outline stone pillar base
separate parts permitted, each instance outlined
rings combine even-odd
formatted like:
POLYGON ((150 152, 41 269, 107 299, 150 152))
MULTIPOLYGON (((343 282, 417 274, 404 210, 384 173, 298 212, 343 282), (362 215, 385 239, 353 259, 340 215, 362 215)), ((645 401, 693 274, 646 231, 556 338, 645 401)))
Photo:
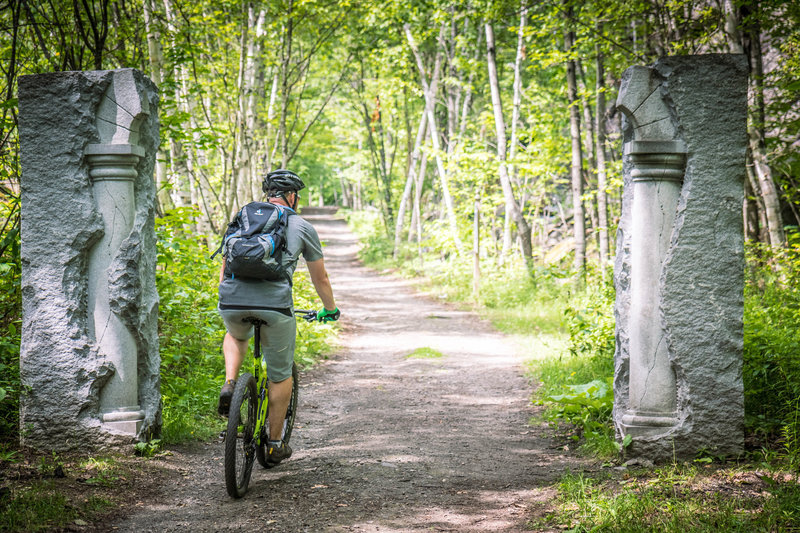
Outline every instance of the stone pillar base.
POLYGON ((141 428, 145 415, 144 411, 138 406, 133 406, 116 409, 102 414, 101 418, 104 426, 109 430, 114 432, 128 434, 132 436, 136 436, 141 428))
POLYGON ((625 435, 629 434, 634 437, 660 435, 665 433, 671 428, 676 426, 678 422, 676 413, 652 413, 640 411, 628 411, 621 417, 621 424, 625 435))

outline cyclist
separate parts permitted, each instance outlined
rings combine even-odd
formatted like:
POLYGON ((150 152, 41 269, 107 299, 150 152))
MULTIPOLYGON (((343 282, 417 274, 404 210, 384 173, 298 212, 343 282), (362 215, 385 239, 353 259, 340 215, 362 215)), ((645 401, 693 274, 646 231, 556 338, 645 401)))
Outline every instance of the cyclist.
MULTIPOLYGON (((268 366, 269 396, 268 418, 269 422, 268 463, 277 464, 291 456, 292 451, 289 445, 281 441, 282 422, 285 417, 292 390, 292 368, 295 348, 296 326, 293 314, 292 288, 289 280, 271 281, 232 276, 227 270, 224 256, 220 276, 218 309, 227 329, 223 344, 226 380, 220 392, 218 410, 220 415, 227 416, 239 370, 248 351, 249 338, 254 334, 253 325, 243 319, 256 316, 267 323, 261 330, 261 342, 268 366)), ((299 216, 289 216, 286 232, 286 249, 283 253, 282 263, 291 278, 301 253, 305 259, 312 283, 323 304, 316 317, 321 321, 336 321, 341 314, 335 304, 332 288, 325 267, 319 238, 312 225, 299 216)), ((290 170, 278 169, 267 174, 262 183, 262 188, 269 202, 295 212, 300 192, 305 186, 300 177, 290 170)))

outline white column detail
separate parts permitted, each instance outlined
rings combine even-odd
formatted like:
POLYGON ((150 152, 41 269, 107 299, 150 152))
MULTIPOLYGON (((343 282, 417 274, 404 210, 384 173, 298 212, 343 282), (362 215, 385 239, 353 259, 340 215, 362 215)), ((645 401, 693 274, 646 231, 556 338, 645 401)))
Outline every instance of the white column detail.
POLYGON ((675 373, 671 362, 661 312, 661 275, 670 243, 685 170, 686 146, 678 137, 674 120, 661 96, 660 85, 651 68, 633 67, 626 72, 617 103, 633 130, 633 139, 626 144, 625 151, 630 159, 633 194, 631 217, 630 327, 629 390, 628 408, 622 418, 625 433, 635 437, 663 434, 676 424, 677 390, 675 373))
POLYGON ((138 397, 138 362, 137 345, 131 331, 112 310, 109 289, 110 268, 123 243, 130 236, 136 212, 135 184, 139 159, 144 156, 144 149, 137 145, 139 123, 149 112, 146 100, 139 96, 131 70, 114 71, 112 82, 99 106, 96 120, 101 143, 88 145, 85 149, 96 207, 103 220, 105 234, 90 252, 88 306, 91 317, 89 323, 90 333, 95 340, 99 355, 114 365, 114 374, 100 392, 100 415, 102 421, 110 430, 136 436, 144 419, 138 397))

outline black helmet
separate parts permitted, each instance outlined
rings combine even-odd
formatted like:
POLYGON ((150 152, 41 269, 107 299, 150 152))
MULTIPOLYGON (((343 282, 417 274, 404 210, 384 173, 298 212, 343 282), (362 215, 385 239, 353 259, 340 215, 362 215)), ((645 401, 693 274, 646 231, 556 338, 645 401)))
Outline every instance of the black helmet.
POLYGON ((262 189, 264 193, 268 193, 272 191, 283 192, 296 192, 305 188, 305 185, 299 176, 290 170, 284 169, 278 169, 269 172, 263 180, 262 185, 262 189))

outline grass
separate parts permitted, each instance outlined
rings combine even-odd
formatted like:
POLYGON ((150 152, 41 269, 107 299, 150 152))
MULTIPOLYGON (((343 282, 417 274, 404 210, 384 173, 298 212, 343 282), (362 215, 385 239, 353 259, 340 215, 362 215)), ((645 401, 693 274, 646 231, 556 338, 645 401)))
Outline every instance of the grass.
POLYGON ((150 483, 158 467, 154 464, 147 464, 146 460, 122 456, 85 456, 36 453, 30 450, 21 450, 11 458, 0 461, 0 479, 4 480, 0 493, 0 531, 17 532, 28 532, 66 530, 82 530, 91 524, 98 524, 105 521, 109 513, 115 512, 120 503, 141 497, 140 492, 150 490, 143 487, 145 480, 150 483))
POLYGON ((407 359, 435 359, 444 357, 444 354, 434 349, 426 347, 418 348, 411 353, 406 356, 407 359))
POLYGON ((599 531, 644 532, 656 531, 675 532, 731 531, 752 532, 790 531, 800 525, 800 486, 796 475, 753 469, 752 465, 732 466, 677 464, 649 471, 590 477, 580 473, 567 473, 558 484, 556 498, 537 509, 537 517, 528 526, 533 530, 553 528, 578 532, 599 531))
POLYGON ((3 502, 0 511, 0 530, 10 532, 24 532, 47 531, 72 525, 87 525, 94 515, 109 509, 113 504, 107 499, 97 496, 91 496, 83 501, 75 502, 56 491, 56 487, 51 483, 43 483, 35 487, 25 490, 19 493, 6 496, 10 501, 3 502))

